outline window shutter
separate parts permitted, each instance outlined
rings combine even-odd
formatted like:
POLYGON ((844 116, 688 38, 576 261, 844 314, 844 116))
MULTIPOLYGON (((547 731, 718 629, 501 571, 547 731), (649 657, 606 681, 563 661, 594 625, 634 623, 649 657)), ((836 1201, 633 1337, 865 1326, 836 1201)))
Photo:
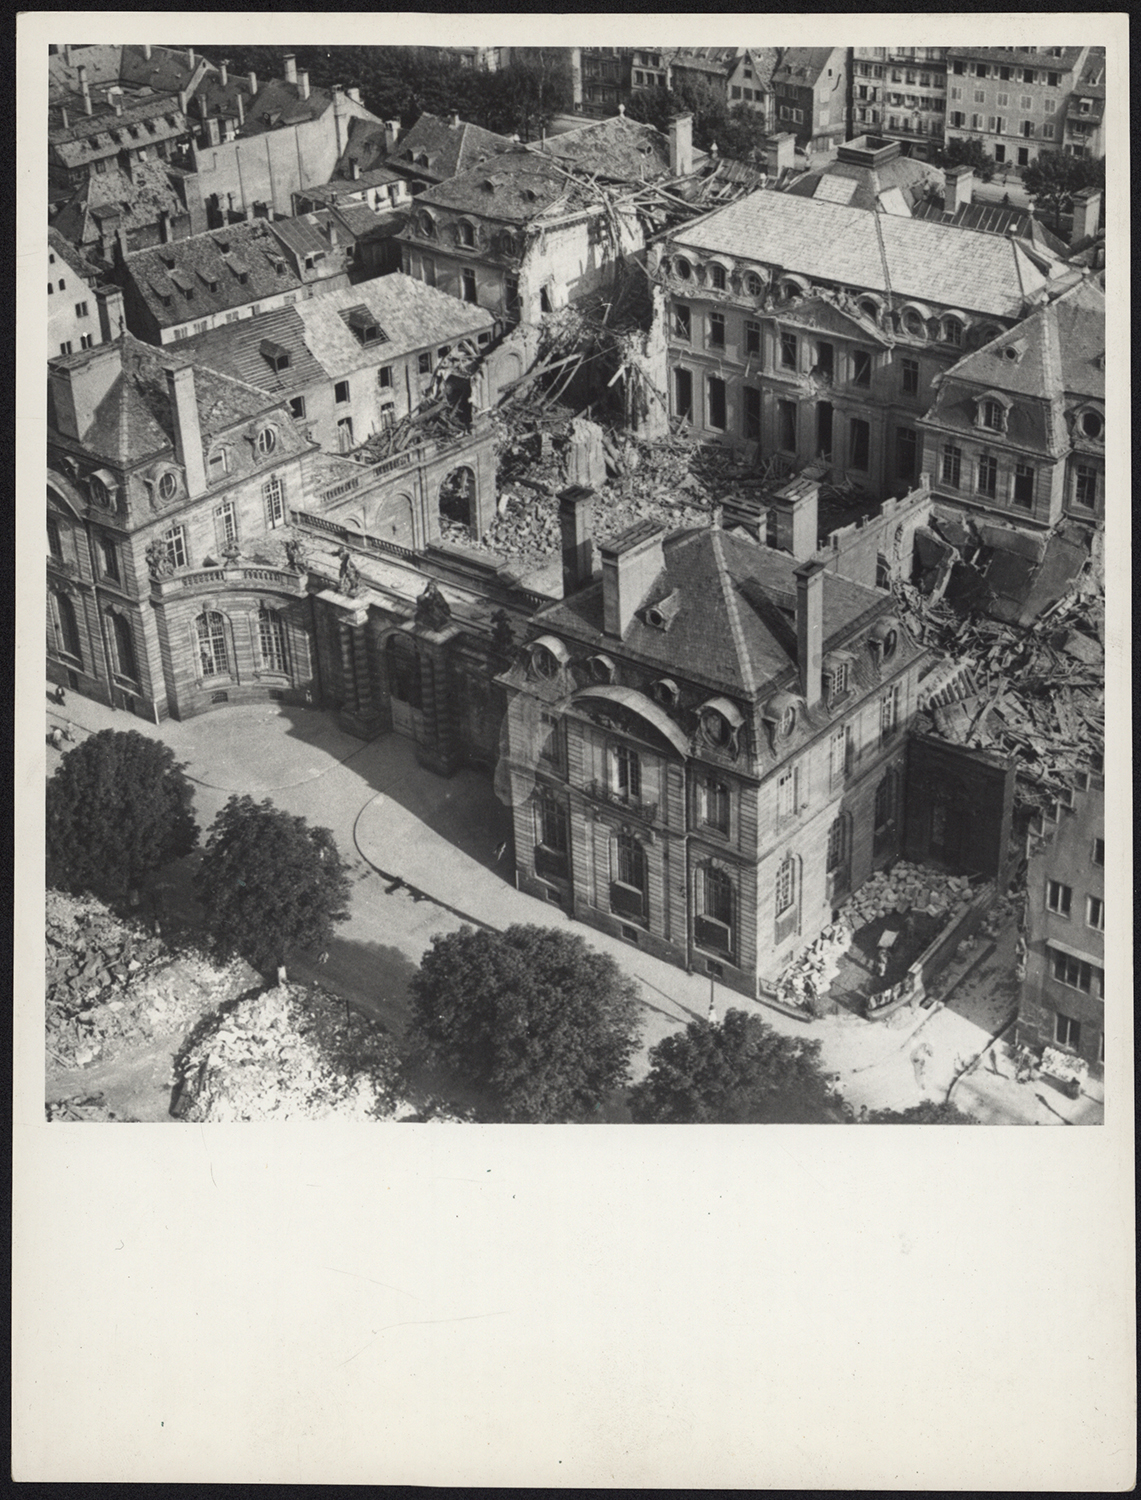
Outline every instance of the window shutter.
POLYGON ((250 657, 252 665, 252 674, 255 680, 260 678, 262 664, 260 646, 258 619, 259 612, 256 608, 246 614, 250 638, 250 657))

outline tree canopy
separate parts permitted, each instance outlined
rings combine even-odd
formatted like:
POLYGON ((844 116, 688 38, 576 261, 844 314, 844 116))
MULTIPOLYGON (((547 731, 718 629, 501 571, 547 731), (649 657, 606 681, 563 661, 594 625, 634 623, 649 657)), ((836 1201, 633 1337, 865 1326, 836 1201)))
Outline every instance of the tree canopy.
POLYGON ((764 149, 766 138, 761 115, 746 104, 728 105, 718 92, 702 80, 681 79, 675 89, 664 87, 639 91, 632 96, 626 110, 628 118, 652 125, 667 134, 671 121, 678 114, 688 112, 693 115, 693 141, 698 150, 707 151, 716 144, 719 155, 742 161, 755 160, 764 149))
POLYGON ((193 789, 171 747, 136 731, 104 730, 88 737, 65 755, 46 787, 46 873, 48 885, 74 892, 88 891, 121 894, 137 884, 147 873, 187 854, 197 843, 199 830, 192 811, 193 789))
POLYGON ((428 1061, 448 1068, 487 1096, 491 1118, 506 1122, 544 1123, 581 1120, 597 1109, 609 1093, 627 1082, 629 1060, 637 1045, 639 1014, 636 984, 621 974, 613 959, 589 947, 581 936, 529 925, 514 925, 502 933, 465 927, 453 934, 435 936, 410 984, 413 1020, 408 1039, 428 1061))
POLYGON ((650 1049, 650 1073, 630 1091, 629 1106, 635 1123, 814 1123, 840 1120, 839 1101, 819 1066, 820 1042, 782 1036, 759 1017, 731 1007, 720 1024, 699 1018, 650 1049))
POLYGON ((940 167, 947 168, 963 165, 970 166, 981 182, 991 182, 996 169, 995 157, 985 151, 981 141, 975 139, 951 138, 945 147, 932 152, 932 161, 940 167))
POLYGON ((291 952, 326 948, 333 935, 334 924, 346 920, 350 885, 346 868, 331 832, 276 807, 268 799, 256 805, 249 796, 231 796, 212 824, 194 883, 213 945, 220 958, 239 954, 264 971, 283 964, 291 952))
POLYGON ((1037 208, 1050 213, 1055 231, 1062 232, 1062 213, 1070 211, 1074 194, 1088 187, 1105 187, 1105 158, 1074 157, 1057 152, 1041 152, 1035 161, 1029 164, 1023 171, 1023 185, 1037 208))
POLYGON ((953 1102, 925 1100, 902 1111, 887 1109, 873 1111, 867 1116, 866 1123, 881 1124, 932 1124, 971 1125, 979 1123, 975 1116, 961 1110, 953 1102))

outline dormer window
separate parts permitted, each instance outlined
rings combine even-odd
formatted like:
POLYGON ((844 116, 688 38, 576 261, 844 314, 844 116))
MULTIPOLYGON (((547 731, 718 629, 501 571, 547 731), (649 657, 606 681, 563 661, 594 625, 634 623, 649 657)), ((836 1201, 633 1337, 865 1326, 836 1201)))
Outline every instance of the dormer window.
POLYGON ((899 643, 899 626, 893 618, 879 621, 869 634, 869 644, 875 659, 881 664, 887 664, 896 656, 899 643))
POLYGON ((724 267, 717 263, 711 263, 709 267, 709 280, 711 288, 716 290, 723 291, 726 289, 726 273, 724 267))
POLYGON ((600 654, 590 657, 587 663, 587 670, 591 681, 600 684, 609 684, 614 682, 616 675, 616 665, 610 657, 600 654))
POLYGON ((979 424, 986 429, 998 432, 1005 431, 1007 412, 1003 404, 995 399, 985 398, 979 404, 979 424))
POLYGON ((474 229, 471 223, 460 220, 456 226, 456 238, 459 245, 465 248, 473 248, 475 237, 474 229))
POLYGON ((157 488, 159 497, 164 501, 171 501, 177 493, 178 485, 177 477, 174 471, 167 470, 159 479, 157 488))
POLYGON ((963 325, 959 319, 947 316, 943 318, 940 328, 941 338, 943 342, 954 347, 961 346, 963 338, 963 325))
POLYGON ((210 453, 208 460, 208 473, 211 484, 222 478, 227 474, 229 469, 228 454, 226 450, 219 448, 210 453))
POLYGON ((417 228, 422 235, 427 238, 434 239, 436 235, 436 225, 434 220, 430 214, 425 211, 417 214, 417 228))
POLYGON ((267 456, 275 450, 277 443, 277 435, 273 428, 267 426, 259 429, 255 441, 256 452, 260 455, 267 456))
POLYGON ((266 339, 261 342, 260 352, 272 369, 276 372, 280 372, 289 368, 291 363, 291 355, 289 350, 272 340, 266 339))
POLYGON ((1081 413, 1078 424, 1082 435, 1087 438, 1094 441, 1100 441, 1104 432, 1104 421, 1101 413, 1094 409, 1087 409, 1081 413))
POLYGON ((674 259, 673 266, 674 272, 680 281, 687 281, 691 279, 692 275, 692 267, 689 261, 683 256, 679 256, 674 259))
POLYGON ((665 708, 673 708, 677 705, 679 694, 678 686, 674 680, 667 678, 656 680, 649 688, 649 695, 654 702, 665 708))
POLYGON ((836 659, 826 664, 824 676, 825 695, 829 705, 835 704, 847 695, 850 687, 850 667, 848 661, 836 659))
POLYGON ((529 656, 531 669, 533 674, 542 679, 550 681, 556 677, 560 669, 565 666, 568 659, 568 651, 555 637, 543 636, 531 645, 529 656))
POLYGON ((754 297, 758 297, 762 295, 764 290, 764 284, 760 276, 754 272, 748 272, 744 279, 744 286, 747 294, 754 297))

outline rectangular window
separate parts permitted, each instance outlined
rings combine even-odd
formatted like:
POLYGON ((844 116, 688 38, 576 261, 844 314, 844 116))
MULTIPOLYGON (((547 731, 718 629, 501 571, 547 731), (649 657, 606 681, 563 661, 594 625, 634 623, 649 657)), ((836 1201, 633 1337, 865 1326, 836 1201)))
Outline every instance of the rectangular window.
POLYGON ((1098 931, 1104 931, 1104 902, 1102 898, 1091 895, 1087 897, 1086 923, 1089 927, 1098 931))
POLYGON ((986 94, 984 90, 974 90, 973 102, 980 104, 985 103, 986 94))
POLYGON ((75 304, 75 316, 80 318, 88 316, 88 304, 85 300, 75 304))
POLYGON ((992 498, 997 496, 997 460, 991 456, 984 456, 978 460, 977 489, 979 494, 992 498))
POLYGON ((1068 1050, 1077 1050, 1080 1043, 1080 1026, 1079 1021, 1056 1012, 1054 1038, 1056 1043, 1068 1050))
POLYGON ((831 874, 840 869, 845 862, 846 849, 845 828, 844 818, 836 818, 829 829, 826 856, 826 873, 831 874))
POLYGON ((822 341, 817 343, 816 356, 816 362, 813 373, 819 378, 826 381, 832 381, 834 374, 834 346, 829 342, 822 341))
POLYGON ((798 768, 788 768, 779 778, 777 785, 777 818, 781 821, 792 816, 798 809, 798 768))
MULTIPOLYGON (((1033 108, 1033 97, 1024 95, 1019 97, 1019 108, 1024 112, 1030 112, 1033 108)), ((1047 113, 1051 112, 1053 108, 1053 101, 1046 101, 1045 109, 1047 113)))
POLYGON ((1048 122, 1043 125, 1042 129, 1043 137, 1052 141, 1055 137, 1055 128, 1053 124, 1048 122))
POLYGON ((477 303, 477 295, 476 272, 471 269, 464 269, 461 274, 462 284, 462 299, 466 302, 472 304, 477 303))
POLYGON ((953 445, 948 445, 943 448, 941 474, 943 483, 952 488, 959 488, 961 481, 961 466, 962 454, 960 449, 953 445))
POLYGON ((1096 508, 1097 494, 1097 470, 1089 466, 1078 464, 1075 469, 1074 496, 1074 503, 1083 508, 1092 510, 1096 508))
POLYGON ((917 473, 919 452, 918 434, 915 429, 899 428, 896 432, 896 476, 911 482, 917 473))
POLYGON ((918 359, 906 357, 901 360, 902 390, 905 395, 917 395, 919 391, 919 378, 920 368, 918 359))
POLYGON ((673 334, 676 339, 687 343, 691 341, 691 310, 689 306, 682 304, 674 304, 673 334))
POLYGON ((865 387, 870 386, 872 370, 872 356, 868 351, 856 349, 853 354, 853 384, 865 387))
POLYGON ((47 530, 49 554, 58 561, 63 561, 63 552, 60 532, 58 523, 54 516, 48 515, 47 520, 47 530))
POLYGON ((1034 500, 1034 481, 1035 473, 1032 466, 1022 463, 1015 464, 1012 492, 1012 498, 1014 504, 1026 509, 1032 509, 1034 500))
POLYGON ((395 403, 391 401, 380 402, 379 411, 379 424, 381 430, 391 429, 395 424, 395 403))
POLYGON ((430 352, 426 351, 419 354, 418 359, 418 373, 422 376, 431 374, 432 370, 432 360, 430 352))
POLYGON ((1093 842, 1093 846, 1091 858, 1094 866, 1099 867, 1104 867, 1105 859, 1105 846, 1103 838, 1095 838, 1093 842))
POLYGON ((784 368, 793 369, 797 368, 797 338, 795 334, 782 332, 780 336, 780 365, 784 368))
POLYGON ((701 821, 704 825, 724 834, 729 833, 730 804, 728 787, 723 783, 713 780, 706 780, 699 789, 699 805, 701 821))
POLYGON ((708 321, 708 346, 717 349, 724 349, 726 341, 725 332, 726 328, 724 314, 714 312, 709 314, 708 321))
POLYGON ((724 430, 727 424, 726 411, 726 382, 718 377, 709 376, 707 381, 708 403, 708 427, 724 430))
POLYGON ((187 553, 185 535, 185 528, 181 525, 176 525, 169 529, 163 536, 162 540, 166 550, 168 560, 174 569, 182 568, 187 565, 187 553))
POLYGON ((263 500, 265 507, 267 524, 271 529, 284 524, 285 518, 284 489, 280 478, 274 475, 262 487, 263 500))
POLYGON ((209 482, 213 483, 224 477, 228 471, 228 462, 227 453, 223 448, 210 453, 208 460, 208 472, 209 482))
POLYGON ((296 396, 289 399, 289 409, 292 417, 296 419, 304 419, 306 415, 306 406, 304 396, 296 396))
POLYGON ((80 338, 80 347, 82 351, 93 347, 94 340, 92 334, 82 334, 80 338))
POLYGON ((778 917, 787 912, 793 907, 795 898, 795 868, 793 860, 787 856, 778 868, 775 881, 775 909, 778 917))
POLYGON ((1072 894, 1072 889, 1069 885, 1053 880, 1047 880, 1046 901, 1048 910, 1058 915, 1069 918, 1071 914, 1072 894))
POLYGON ((100 537, 98 542, 99 554, 102 573, 104 577, 116 583, 120 582, 120 573, 117 547, 114 542, 100 537))
POLYGON ((745 342, 745 355, 759 355, 761 351, 761 326, 758 321, 746 319, 744 324, 745 342))
MULTIPOLYGON (((1052 97, 1047 97, 1044 101, 1044 112, 1051 115, 1057 111, 1057 99, 1052 97)), ((1022 109, 1027 110, 1032 109, 1032 100, 1028 95, 1022 102, 1022 109)))
POLYGON ((880 701, 880 740, 881 744, 887 743, 893 736, 898 728, 898 717, 900 689, 898 684, 894 684, 885 693, 880 701))
POLYGON ((676 368, 674 374, 675 414, 687 423, 693 421, 693 383, 692 372, 683 368, 676 368))
POLYGON ((851 740, 848 726, 843 726, 833 732, 829 740, 829 769, 830 785, 834 787, 844 781, 849 774, 851 758, 851 740))
POLYGON ((1084 993, 1101 995, 1103 991, 1103 971, 1099 967, 1060 950, 1048 947, 1047 951, 1050 957, 1052 977, 1055 981, 1084 993))
POLYGON ((72 354, 72 341, 63 341, 60 345, 60 353, 64 356, 72 354))
POLYGON ((761 438, 761 393, 757 388, 743 387, 743 434, 746 440, 759 442, 761 438))
POLYGON ((567 810, 552 797, 542 796, 537 803, 539 843, 553 853, 565 855, 569 846, 569 830, 567 810))
MULTIPOLYGON (((348 381, 340 381, 335 383, 334 390, 335 403, 342 404, 350 402, 351 397, 350 392, 350 386, 348 381)), ((426 356, 421 356, 422 359, 426 356)))
POLYGON ((796 427, 797 406, 794 401, 780 400, 777 404, 778 426, 778 448, 786 452, 795 452, 797 448, 796 427))
POLYGON ((870 431, 868 422, 861 419, 850 419, 849 428, 849 463, 852 468, 862 471, 867 471, 869 467, 870 431))
POLYGON ((1034 135, 1034 125, 1032 121, 1028 120, 1021 121, 1020 133, 1025 138, 1032 138, 1034 135))
POLYGON ((563 768, 562 735, 559 716, 543 711, 540 716, 539 754, 541 760, 549 767, 561 772, 563 768))
POLYGON ((638 800, 641 793, 641 778, 640 759, 638 753, 628 746, 618 745, 611 751, 611 770, 612 780, 611 789, 622 798, 638 800))
POLYGON ((236 511, 233 501, 226 501, 214 509, 214 516, 218 543, 220 547, 227 547, 232 545, 236 542, 238 534, 236 511))

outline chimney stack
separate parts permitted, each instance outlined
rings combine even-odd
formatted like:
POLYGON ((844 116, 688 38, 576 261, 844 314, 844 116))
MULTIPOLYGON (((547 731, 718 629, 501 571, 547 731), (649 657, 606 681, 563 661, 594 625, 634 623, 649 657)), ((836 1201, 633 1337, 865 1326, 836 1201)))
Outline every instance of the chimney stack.
POLYGON ((113 109, 116 116, 122 116, 124 109, 122 93, 121 89, 115 89, 107 92, 112 101, 113 109))
POLYGON ((819 483, 813 479, 802 476, 791 480, 768 498, 770 513, 776 524, 776 547, 791 553, 796 562, 805 563, 814 557, 818 550, 818 519, 819 483))
POLYGON ((49 363, 49 383, 55 411, 55 425, 61 433, 81 442, 89 429, 100 404, 108 394, 121 373, 121 343, 96 345, 82 360, 62 370, 49 363))
POLYGON ((161 243, 170 243, 173 239, 173 234, 170 219, 170 214, 168 210, 164 209, 158 209, 158 220, 160 231, 161 243))
POLYGON ((766 176, 777 179, 787 170, 791 170, 795 165, 795 136, 788 132, 780 132, 766 143, 766 176))
POLYGON ((665 528, 657 522, 642 520, 600 548, 602 563, 604 633, 618 639, 623 638, 635 615, 664 566, 662 545, 665 528))
POLYGON ((222 60, 219 64, 219 74, 220 82, 223 87, 227 86, 228 82, 228 76, 229 60, 222 60))
POLYGON ((81 90, 84 112, 89 117, 93 112, 93 107, 87 75, 87 66, 80 64, 77 70, 81 90))
POLYGON ((178 96, 179 110, 184 116, 188 115, 189 109, 189 94, 187 90, 183 89, 178 91, 178 96))
POLYGON ((125 326, 124 305, 124 297, 121 289, 113 285, 97 286, 95 293, 98 306, 101 336, 104 343, 108 343, 120 337, 125 326))
POLYGON ((307 100, 310 98, 310 87, 308 70, 300 70, 297 76, 300 99, 307 100))
POLYGON ((63 127, 65 130, 69 128, 69 116, 67 108, 61 106, 60 113, 63 127))
POLYGON ((145 60, 150 61, 152 56, 152 44, 143 44, 143 54, 145 60))
POLYGON ((401 123, 399 119, 392 119, 384 121, 385 140, 386 150, 391 151, 399 141, 401 133, 401 123))
POLYGON ((593 545, 592 541, 594 490, 581 486, 571 486, 558 493, 558 514, 562 543, 562 562, 563 596, 568 597, 590 582, 593 575, 593 545))
POLYGON ((801 692, 807 708, 811 709, 820 701, 822 694, 823 624, 823 580, 826 568, 823 562, 808 562, 795 569, 797 584, 796 625, 797 633, 797 654, 801 692))
POLYGON ((193 48, 187 47, 187 62, 189 68, 192 74, 196 65, 196 55, 193 48))
POLYGON ((974 169, 966 164, 947 168, 945 175, 944 208, 945 214, 954 214, 961 207, 970 205, 973 199, 974 179, 974 169))
POLYGON ((200 424, 195 392, 195 373, 192 364, 175 368, 166 368, 166 374, 174 431, 174 443, 177 460, 184 470, 188 495, 193 498, 203 494, 207 487, 200 424))
POLYGON ((1073 195, 1072 204, 1073 221, 1070 244, 1072 245, 1091 236, 1097 232, 1099 222, 1102 194, 1099 188, 1090 187, 1081 190, 1073 195))
POLYGON ((359 87, 355 86, 347 88, 348 99, 359 105, 362 104, 361 92, 359 87))
POLYGON ((249 87, 251 98, 256 97, 258 90, 258 81, 256 72, 250 71, 248 75, 249 87))
POLYGON ((285 81, 292 84, 297 84, 297 74, 295 54, 290 53, 284 56, 283 61, 285 81))
POLYGON ((692 126, 693 122, 692 113, 685 113, 674 117, 670 122, 669 133, 669 160, 671 177, 685 177, 691 175, 693 170, 692 126))
POLYGON ((359 180, 360 176, 360 164, 358 159, 352 158, 350 161, 350 176, 352 180, 359 180))
POLYGON ((455 111, 452 116, 450 124, 452 129, 460 129, 461 121, 460 115, 455 111))
POLYGON ((72 47, 69 45, 64 45, 62 49, 66 64, 69 68, 72 63, 72 47))
POLYGON ((240 89, 236 93, 235 97, 238 127, 243 125, 245 121, 245 111, 243 95, 240 89))

